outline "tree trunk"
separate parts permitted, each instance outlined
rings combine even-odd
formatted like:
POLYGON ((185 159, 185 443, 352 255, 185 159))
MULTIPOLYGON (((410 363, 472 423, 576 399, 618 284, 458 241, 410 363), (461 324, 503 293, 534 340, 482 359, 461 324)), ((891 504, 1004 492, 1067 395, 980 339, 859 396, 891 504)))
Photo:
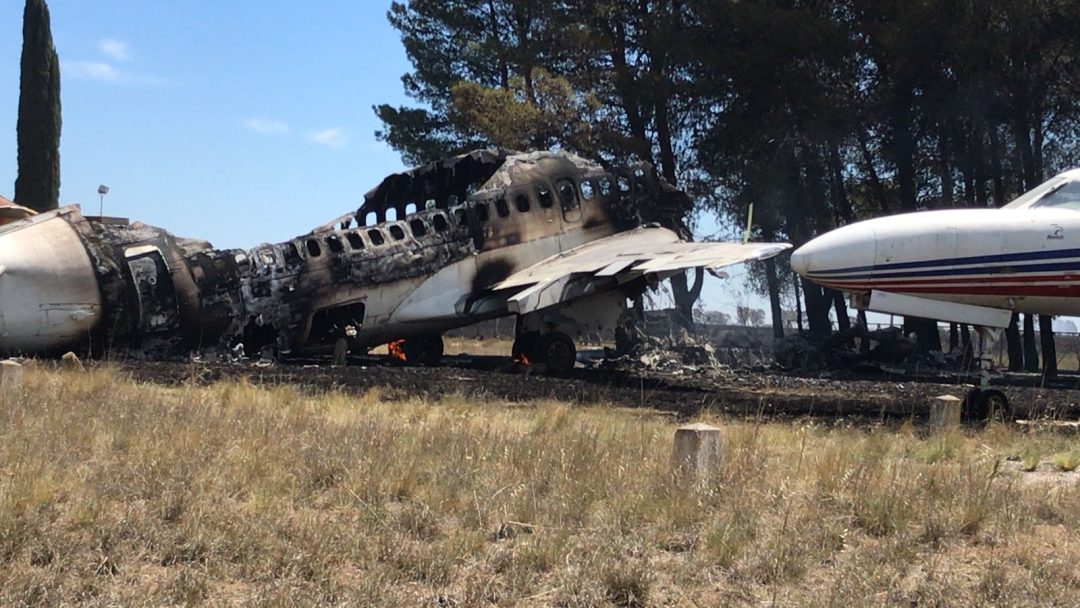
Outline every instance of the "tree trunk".
POLYGON ((1024 370, 1031 372, 1039 371, 1039 357, 1036 345, 1034 325, 1034 315, 1029 313, 1024 315, 1023 349, 1024 355, 1024 370))
POLYGON ((704 280, 704 270, 700 268, 694 268, 695 282, 692 287, 688 287, 688 282, 685 271, 671 277, 670 281, 672 288, 673 297, 679 324, 691 334, 697 333, 693 316, 694 306, 700 296, 704 280))
POLYGON ((1018 327, 1018 314, 1014 313, 1008 326, 1005 333, 1006 334, 1008 357, 1008 367, 1009 371, 1020 371, 1024 369, 1024 351, 1018 327))
POLYGON ((868 355, 870 351, 870 343, 868 325, 865 310, 858 310, 857 317, 857 321, 862 329, 862 337, 860 341, 859 352, 863 355, 868 355))
MULTIPOLYGON (((851 325, 847 307, 843 292, 826 288, 825 293, 830 297, 833 309, 837 319, 837 328, 838 332, 846 332, 851 329, 851 325)), ((853 339, 849 339, 845 342, 849 347, 854 347, 853 339)))
POLYGON ((821 287, 807 279, 800 277, 805 302, 809 333, 827 335, 832 333, 831 323, 828 316, 829 304, 821 287))
POLYGON ((952 353, 960 346, 960 338, 959 323, 950 323, 949 328, 949 352, 952 353))
POLYGON ((795 294, 796 318, 796 324, 797 332, 801 334, 804 330, 803 319, 802 300, 802 296, 800 288, 800 279, 796 279, 793 283, 795 294))
POLYGON ((1048 315, 1039 315, 1040 338, 1043 362, 1043 373, 1045 378, 1050 379, 1056 378, 1058 370, 1057 363, 1056 345, 1054 339, 1054 334, 1052 326, 1052 316, 1048 315))
POLYGON ((769 296, 774 338, 778 339, 784 337, 783 317, 780 299, 779 287, 779 281, 776 270, 775 261, 772 257, 765 261, 766 278, 769 296))

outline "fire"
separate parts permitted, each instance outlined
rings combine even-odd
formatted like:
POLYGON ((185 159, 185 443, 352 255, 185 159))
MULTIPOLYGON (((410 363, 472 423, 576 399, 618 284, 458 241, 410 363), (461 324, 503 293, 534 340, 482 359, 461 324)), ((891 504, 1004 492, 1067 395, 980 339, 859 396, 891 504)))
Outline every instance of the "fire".
POLYGON ((404 342, 404 339, 398 339, 387 344, 388 353, 392 357, 400 361, 405 362, 406 360, 406 356, 402 346, 404 342))

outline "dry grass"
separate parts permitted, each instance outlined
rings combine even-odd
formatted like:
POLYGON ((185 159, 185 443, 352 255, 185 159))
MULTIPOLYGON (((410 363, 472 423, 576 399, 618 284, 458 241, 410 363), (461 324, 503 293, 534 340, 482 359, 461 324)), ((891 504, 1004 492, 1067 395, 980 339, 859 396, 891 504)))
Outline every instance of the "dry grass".
POLYGON ((1080 563, 1080 473, 1059 471, 1048 462, 1037 481, 1024 471, 1034 454, 1076 453, 1078 440, 1053 434, 1021 434, 1006 428, 925 438, 913 431, 875 431, 725 421, 727 467, 710 483, 686 488, 669 474, 671 420, 647 413, 550 403, 385 402, 376 395, 306 395, 288 387, 261 389, 243 383, 167 388, 134 384, 112 370, 80 374, 28 369, 23 390, 0 395, 0 605, 77 603, 121 605, 234 604, 633 606, 664 605, 1075 605, 1080 563))

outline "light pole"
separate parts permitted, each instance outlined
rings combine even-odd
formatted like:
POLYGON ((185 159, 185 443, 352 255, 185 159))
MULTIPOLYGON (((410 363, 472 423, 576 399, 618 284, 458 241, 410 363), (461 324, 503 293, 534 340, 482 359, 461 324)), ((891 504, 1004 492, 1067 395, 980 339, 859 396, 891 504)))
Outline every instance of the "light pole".
POLYGON ((104 197, 109 191, 109 187, 106 185, 100 185, 97 191, 99 195, 99 220, 103 219, 103 201, 104 197))

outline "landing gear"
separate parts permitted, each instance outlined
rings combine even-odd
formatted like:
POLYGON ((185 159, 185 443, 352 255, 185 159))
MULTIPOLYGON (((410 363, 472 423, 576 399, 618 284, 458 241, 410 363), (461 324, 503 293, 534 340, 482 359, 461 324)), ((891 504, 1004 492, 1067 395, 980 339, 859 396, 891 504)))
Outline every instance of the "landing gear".
POLYGON ((419 364, 433 366, 439 364, 444 352, 444 344, 441 336, 437 334, 422 334, 402 340, 401 349, 405 357, 405 362, 411 365, 419 364))
POLYGON ((530 331, 521 333, 514 342, 512 349, 512 355, 515 360, 531 364, 539 363, 544 365, 548 373, 557 374, 562 374, 573 368, 576 362, 576 348, 572 339, 564 333, 558 332, 543 333, 530 331))
POLYGON ((1016 415, 1005 394, 999 390, 990 388, 990 371, 992 367, 992 360, 986 347, 986 341, 994 334, 1000 335, 1001 329, 976 326, 978 338, 975 356, 975 360, 979 370, 979 387, 971 390, 964 398, 962 412, 964 420, 971 423, 985 423, 990 421, 1003 422, 1011 422, 1016 419, 1016 415))

